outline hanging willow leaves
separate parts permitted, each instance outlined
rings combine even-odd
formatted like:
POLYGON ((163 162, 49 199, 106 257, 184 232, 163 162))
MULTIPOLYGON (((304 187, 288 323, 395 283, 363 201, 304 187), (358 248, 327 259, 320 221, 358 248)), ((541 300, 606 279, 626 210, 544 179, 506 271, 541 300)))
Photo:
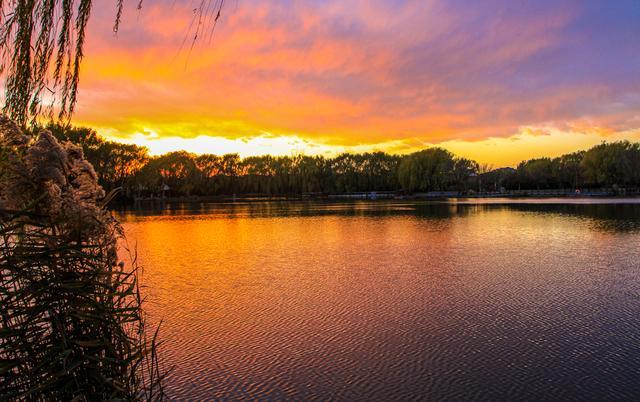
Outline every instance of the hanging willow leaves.
MULTIPOLYGON (((87 24, 90 18, 93 0, 0 0, 0 74, 5 84, 3 112, 23 127, 38 120, 43 115, 50 120, 68 121, 76 106, 81 63, 83 58, 87 24)), ((188 32, 194 43, 205 33, 212 33, 224 4, 224 0, 194 0, 193 17, 195 29, 188 32)), ((114 0, 115 14, 114 32, 118 32, 125 7, 125 0, 114 0)), ((143 0, 136 0, 138 9, 142 8, 143 0)))
POLYGON ((0 69, 5 79, 5 102, 2 111, 23 126, 46 111, 52 118, 56 103, 58 116, 61 120, 71 115, 75 107, 80 65, 82 59, 85 40, 85 32, 91 10, 91 0, 11 0, 2 2, 0 41, 1 60, 0 69))

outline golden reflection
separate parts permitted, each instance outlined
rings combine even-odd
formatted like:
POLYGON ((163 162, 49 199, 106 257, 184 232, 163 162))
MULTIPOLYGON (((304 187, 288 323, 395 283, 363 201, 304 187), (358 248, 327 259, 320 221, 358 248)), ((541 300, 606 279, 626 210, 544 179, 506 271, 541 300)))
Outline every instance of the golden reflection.
POLYGON ((320 203, 265 203, 182 205, 157 216, 131 213, 122 216, 129 243, 137 244, 152 321, 164 320, 162 332, 166 362, 177 367, 169 384, 177 393, 197 398, 232 395, 238 398, 276 396, 283 388, 302 399, 309 394, 322 395, 326 380, 332 390, 349 389, 367 395, 379 386, 392 393, 398 380, 388 376, 397 372, 404 380, 422 385, 432 374, 476 364, 476 372, 491 372, 484 363, 499 371, 501 380, 513 370, 501 367, 500 354, 487 346, 488 342, 510 348, 514 343, 530 349, 531 357, 540 352, 535 345, 518 343, 520 328, 537 328, 538 333, 564 337, 587 326, 589 315, 564 315, 567 311, 591 309, 595 302, 619 303, 609 307, 624 309, 624 295, 638 284, 632 266, 639 258, 636 245, 640 231, 640 211, 636 206, 614 206, 514 204, 436 204, 394 202, 320 203), (620 288, 602 300, 603 288, 620 288), (467 358, 469 349, 478 351, 479 361, 467 358))

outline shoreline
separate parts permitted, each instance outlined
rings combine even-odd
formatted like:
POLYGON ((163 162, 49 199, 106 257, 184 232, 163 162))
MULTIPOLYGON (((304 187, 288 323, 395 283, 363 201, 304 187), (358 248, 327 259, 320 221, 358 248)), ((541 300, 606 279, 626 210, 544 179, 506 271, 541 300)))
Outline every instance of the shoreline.
POLYGON ((141 198, 122 203, 122 205, 148 205, 170 203, 198 203, 217 202, 224 203, 278 201, 286 202, 291 201, 351 201, 363 200, 370 201, 386 201, 390 200, 405 201, 432 201, 455 200, 484 199, 552 199, 563 198, 576 200, 583 199, 598 199, 609 198, 613 199, 640 198, 640 191, 626 192, 593 191, 587 192, 573 193, 543 190, 522 190, 515 192, 503 192, 468 194, 449 192, 418 193, 410 195, 406 195, 386 192, 371 192, 340 194, 329 194, 320 196, 296 195, 280 195, 276 196, 262 195, 244 195, 204 196, 193 196, 141 198))

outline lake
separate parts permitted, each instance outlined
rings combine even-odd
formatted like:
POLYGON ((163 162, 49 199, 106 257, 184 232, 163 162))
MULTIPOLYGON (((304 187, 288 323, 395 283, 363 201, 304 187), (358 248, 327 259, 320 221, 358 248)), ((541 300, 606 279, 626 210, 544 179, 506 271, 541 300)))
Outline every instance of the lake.
POLYGON ((120 212, 129 243, 136 246, 148 298, 146 309, 154 323, 161 319, 162 356, 167 367, 174 367, 165 385, 171 399, 280 399, 311 400, 520 399, 628 399, 640 397, 640 199, 489 200, 449 202, 265 202, 217 204, 172 204, 161 209, 120 212))

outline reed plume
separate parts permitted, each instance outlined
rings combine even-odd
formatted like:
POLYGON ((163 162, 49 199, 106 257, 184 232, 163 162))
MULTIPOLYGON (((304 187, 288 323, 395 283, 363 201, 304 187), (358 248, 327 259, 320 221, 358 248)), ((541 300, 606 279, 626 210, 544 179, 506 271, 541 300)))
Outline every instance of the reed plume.
POLYGON ((81 148, 70 143, 61 144, 47 131, 43 131, 33 138, 25 134, 8 118, 0 116, 0 399, 57 400, 163 400, 162 374, 158 366, 156 332, 147 336, 136 264, 128 268, 118 260, 117 243, 123 236, 121 227, 105 206, 105 193, 99 185, 93 167, 85 159, 81 148))

